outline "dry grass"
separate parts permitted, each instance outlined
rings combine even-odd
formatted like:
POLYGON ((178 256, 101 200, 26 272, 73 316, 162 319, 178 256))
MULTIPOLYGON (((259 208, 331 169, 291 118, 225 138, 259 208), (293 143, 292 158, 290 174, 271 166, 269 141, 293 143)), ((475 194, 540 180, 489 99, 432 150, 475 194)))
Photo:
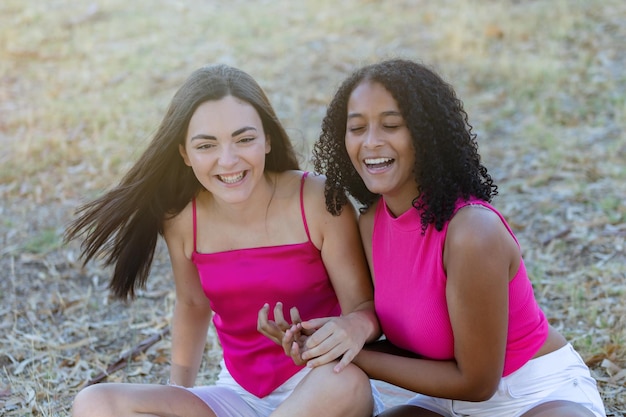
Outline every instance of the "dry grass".
MULTIPOLYGON (((149 284, 131 306, 107 298, 108 271, 95 263, 83 269, 76 261, 77 244, 61 247, 60 236, 75 207, 115 182, 145 145, 174 90, 195 67, 218 61, 241 67, 260 81, 306 160, 326 105, 339 81, 355 66, 381 58, 403 56, 431 63, 457 87, 478 133, 483 155, 502 191, 495 203, 509 219, 523 245, 538 297, 551 322, 567 336, 591 366, 611 417, 626 414, 626 253, 626 133, 626 51, 626 5, 622 0, 438 1, 403 0, 391 2, 367 0, 291 2, 284 0, 251 2, 236 0, 230 2, 122 0, 104 2, 5 0, 0 4, 0 194, 0 268, 4 271, 0 283, 0 414, 8 416, 65 416, 76 391, 130 349, 168 327, 173 297, 166 252, 161 245, 149 284)), ((110 381, 164 382, 168 375, 169 339, 165 338, 109 376, 110 381)), ((212 380, 220 352, 211 336, 200 379, 212 380)))

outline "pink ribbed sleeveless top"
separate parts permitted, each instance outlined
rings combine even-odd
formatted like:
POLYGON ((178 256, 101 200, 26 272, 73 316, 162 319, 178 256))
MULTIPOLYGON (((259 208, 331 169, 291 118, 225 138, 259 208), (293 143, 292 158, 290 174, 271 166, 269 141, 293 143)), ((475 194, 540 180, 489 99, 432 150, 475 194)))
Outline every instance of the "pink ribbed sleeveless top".
POLYGON ((290 307, 297 306, 303 320, 340 315, 340 307, 321 257, 321 253, 311 241, 303 204, 303 187, 307 173, 303 173, 300 187, 300 203, 302 219, 308 240, 304 243, 241 249, 215 253, 199 253, 196 249, 196 216, 195 199, 193 203, 194 251, 191 259, 197 267, 204 292, 210 301, 214 314, 213 320, 223 351, 224 362, 232 377, 246 390, 258 397, 264 397, 273 391, 302 368, 294 364, 291 358, 287 357, 281 347, 257 331, 258 312, 266 302, 270 304, 270 319, 273 319, 273 306, 280 301, 285 309, 284 314, 288 319, 290 307))
MULTIPOLYGON (((440 232, 431 224, 422 236, 420 212, 412 208, 397 218, 392 217, 382 197, 376 208, 373 235, 373 266, 375 274, 375 306, 384 334, 393 344, 428 358, 439 360, 450 360, 454 358, 454 338, 447 307, 445 290, 447 278, 443 266, 443 250, 449 221, 440 232)), ((508 332, 503 376, 510 374, 530 360, 546 340, 548 333, 548 322, 535 300, 532 285, 522 260, 519 269, 509 285, 509 311, 508 332)), ((516 238, 502 215, 494 208, 483 200, 458 201, 454 212, 469 204, 483 206, 496 213, 517 242, 516 238)))

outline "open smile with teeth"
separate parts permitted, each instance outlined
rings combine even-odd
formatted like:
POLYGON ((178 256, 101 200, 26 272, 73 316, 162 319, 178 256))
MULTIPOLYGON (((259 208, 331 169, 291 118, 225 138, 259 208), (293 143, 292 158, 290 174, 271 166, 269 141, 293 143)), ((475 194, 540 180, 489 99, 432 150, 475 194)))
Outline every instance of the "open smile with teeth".
POLYGON ((364 159, 364 162, 367 167, 372 169, 377 168, 382 168, 391 165, 395 160, 392 158, 381 157, 379 158, 368 158, 364 159))
POLYGON ((217 175, 220 181, 221 181, 227 184, 233 184, 238 182, 242 180, 246 174, 246 171, 242 171, 236 174, 222 175, 217 175))

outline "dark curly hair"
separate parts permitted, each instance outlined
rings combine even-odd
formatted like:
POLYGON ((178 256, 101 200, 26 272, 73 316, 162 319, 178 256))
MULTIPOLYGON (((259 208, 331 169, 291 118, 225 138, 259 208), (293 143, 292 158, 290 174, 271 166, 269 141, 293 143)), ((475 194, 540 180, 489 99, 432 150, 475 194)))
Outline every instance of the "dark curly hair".
POLYGON ((422 230, 432 223, 439 231, 451 217, 458 199, 474 197, 489 202, 497 193, 497 187, 481 162, 476 139, 466 113, 452 86, 426 66, 409 60, 393 59, 359 68, 341 84, 328 107, 323 121, 321 134, 313 149, 313 163, 316 171, 327 176, 325 192, 327 210, 337 215, 348 201, 347 193, 363 205, 359 210, 364 213, 380 196, 369 191, 351 162, 345 146, 348 101, 353 90, 362 82, 378 82, 387 89, 396 101, 411 135, 415 157, 414 175, 418 188, 418 193, 412 203, 415 208, 421 211, 422 230))

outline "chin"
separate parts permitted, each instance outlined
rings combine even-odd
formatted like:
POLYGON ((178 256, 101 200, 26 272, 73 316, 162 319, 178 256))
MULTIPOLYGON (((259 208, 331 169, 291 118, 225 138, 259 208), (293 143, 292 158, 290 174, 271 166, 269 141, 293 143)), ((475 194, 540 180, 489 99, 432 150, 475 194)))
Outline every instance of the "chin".
POLYGON ((385 194, 386 191, 388 191, 388 187, 384 187, 378 184, 374 184, 366 182, 365 183, 365 184, 368 190, 373 193, 378 194, 385 194))

